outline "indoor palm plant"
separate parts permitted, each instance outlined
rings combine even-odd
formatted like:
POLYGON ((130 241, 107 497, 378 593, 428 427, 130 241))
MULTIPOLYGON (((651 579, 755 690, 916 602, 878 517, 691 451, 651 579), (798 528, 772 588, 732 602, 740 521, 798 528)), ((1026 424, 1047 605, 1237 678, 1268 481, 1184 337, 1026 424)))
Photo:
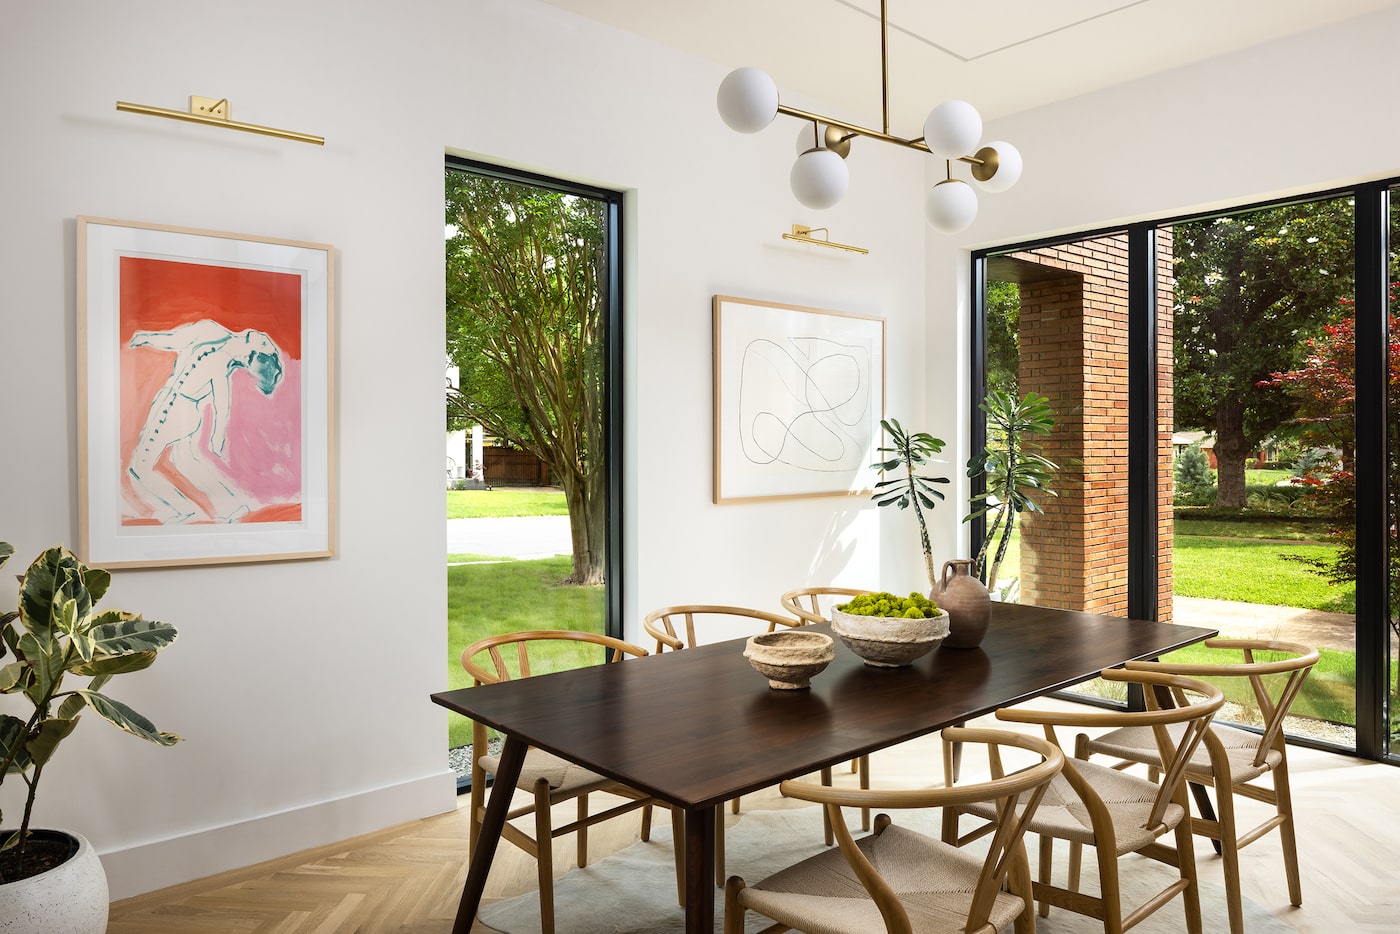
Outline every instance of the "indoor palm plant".
MULTIPOLYGON (((86 710, 125 731, 165 747, 181 740, 179 736, 159 731, 147 718, 100 691, 113 676, 146 668, 177 635, 176 627, 121 610, 95 610, 112 581, 109 572, 86 566, 63 547, 45 550, 21 577, 18 609, 0 616, 0 728, 0 782, 17 775, 27 787, 22 817, 17 828, 0 830, 0 919, 18 916, 13 900, 26 898, 23 888, 52 872, 58 874, 73 857, 92 850, 78 834, 31 830, 30 823, 40 780, 58 745, 72 733, 86 710), (92 679, 82 688, 64 684, 69 674, 92 679)), ((106 927, 106 885, 95 855, 90 856, 101 881, 99 931, 106 927)), ((35 924, 34 930, 88 930, 50 919, 35 924)), ((12 545, 0 541, 0 566, 14 554, 12 545)), ((83 896, 61 885, 62 900, 81 902, 83 896)), ((32 902, 19 902, 27 914, 37 910, 32 902)), ((88 898, 91 909, 96 912, 99 900, 88 898)))
POLYGON ((881 480, 874 488, 873 497, 878 506, 896 505, 900 510, 913 506, 919 526, 921 546, 930 587, 936 589, 938 585, 923 509, 934 509, 937 501, 946 498, 933 484, 948 484, 949 478, 940 476, 922 476, 915 473, 924 468, 945 445, 944 441, 925 432, 907 433, 896 419, 881 420, 881 426, 888 435, 889 443, 877 450, 891 457, 870 466, 883 472, 888 472, 903 468, 905 473, 881 480))

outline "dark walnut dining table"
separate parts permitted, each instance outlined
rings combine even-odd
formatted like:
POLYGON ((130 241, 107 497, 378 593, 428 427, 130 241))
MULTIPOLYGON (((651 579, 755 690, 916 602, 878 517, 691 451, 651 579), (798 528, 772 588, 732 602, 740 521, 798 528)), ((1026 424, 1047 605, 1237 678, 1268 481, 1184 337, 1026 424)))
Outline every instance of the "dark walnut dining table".
POLYGON ((804 690, 772 690, 742 655, 743 639, 605 665, 432 694, 433 702, 502 731, 505 742, 477 848, 471 860, 453 934, 467 934, 475 918, 525 752, 532 745, 662 799, 685 813, 686 932, 714 932, 714 858, 716 807, 733 798, 867 754, 1090 679, 1103 669, 1162 654, 1216 635, 1215 630, 1023 605, 994 604, 991 624, 980 648, 941 648, 904 669, 870 668, 837 640, 835 660, 804 690))

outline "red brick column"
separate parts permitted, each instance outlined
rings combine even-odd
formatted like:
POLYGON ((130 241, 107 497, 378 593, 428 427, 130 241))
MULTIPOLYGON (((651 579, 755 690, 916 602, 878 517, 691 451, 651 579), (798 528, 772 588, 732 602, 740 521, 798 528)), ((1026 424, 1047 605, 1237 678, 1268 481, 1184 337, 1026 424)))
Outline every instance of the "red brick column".
MULTIPOLYGON (((1128 295, 1127 236, 1122 234, 1000 258, 993 277, 1015 279, 1020 285, 1020 338, 1019 391, 1045 394, 1056 415, 1056 427, 1042 449, 1060 467, 1054 487, 1060 495, 1042 500, 1043 515, 1024 516, 1021 538, 1021 602, 1120 615, 1127 614, 1127 315, 1128 295)), ((1159 619, 1171 619, 1172 447, 1171 258, 1169 232, 1159 242, 1158 363, 1158 493, 1160 590, 1159 619)))

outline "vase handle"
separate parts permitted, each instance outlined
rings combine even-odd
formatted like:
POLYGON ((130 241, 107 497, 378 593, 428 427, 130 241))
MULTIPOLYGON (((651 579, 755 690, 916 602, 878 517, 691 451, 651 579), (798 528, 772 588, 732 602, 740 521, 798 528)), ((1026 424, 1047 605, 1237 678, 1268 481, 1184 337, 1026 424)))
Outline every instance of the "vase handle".
POLYGON ((940 592, 946 591, 948 583, 949 569, 955 565, 956 561, 950 560, 944 562, 940 583, 940 592))

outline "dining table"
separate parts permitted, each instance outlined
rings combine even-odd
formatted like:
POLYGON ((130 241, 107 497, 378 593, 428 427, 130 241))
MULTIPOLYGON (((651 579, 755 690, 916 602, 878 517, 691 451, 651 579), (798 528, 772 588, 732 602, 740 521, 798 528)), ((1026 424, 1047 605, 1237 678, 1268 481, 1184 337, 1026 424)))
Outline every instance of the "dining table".
MULTIPOLYGON (((905 668, 870 667, 837 640, 834 661, 803 690, 776 690, 743 657, 744 638, 608 664, 432 694, 433 702, 501 731, 504 743, 476 849, 471 857, 453 932, 468 934, 476 915, 526 751, 535 746, 655 797, 684 813, 686 934, 714 934, 716 809, 726 801, 1044 695, 1071 687, 1130 660, 1153 658, 1216 635, 1217 630, 1027 605, 993 603, 990 626, 979 648, 939 648, 905 668)), ((809 628, 829 633, 829 623, 809 628)))

